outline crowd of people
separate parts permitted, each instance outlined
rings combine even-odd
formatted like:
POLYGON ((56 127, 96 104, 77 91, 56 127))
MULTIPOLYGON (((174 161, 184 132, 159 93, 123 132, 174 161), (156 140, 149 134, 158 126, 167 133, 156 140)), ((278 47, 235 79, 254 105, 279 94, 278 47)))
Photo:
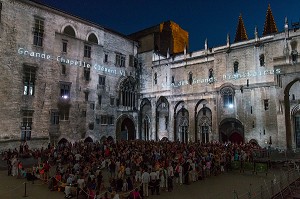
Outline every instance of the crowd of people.
POLYGON ((152 194, 161 194, 162 191, 173 191, 174 184, 183 185, 188 185, 193 182, 207 178, 212 175, 217 175, 230 169, 230 162, 236 160, 241 162, 253 160, 253 152, 260 147, 252 144, 238 144, 213 142, 207 143, 195 142, 187 143, 164 141, 157 142, 153 141, 145 141, 137 140, 112 142, 112 140, 104 140, 106 141, 93 143, 89 142, 62 143, 56 146, 49 145, 45 148, 30 150, 26 143, 21 145, 19 150, 7 150, 2 153, 2 158, 7 160, 8 170, 8 175, 26 178, 32 182, 36 179, 39 179, 46 183, 51 191, 64 191, 66 199, 74 196, 91 199, 105 199, 110 198, 117 199, 121 197, 134 199, 148 197, 150 192, 152 194), (28 157, 34 157, 37 163, 28 169, 23 167, 19 157, 24 154, 28 157), (103 171, 108 174, 110 180, 105 180, 103 171))

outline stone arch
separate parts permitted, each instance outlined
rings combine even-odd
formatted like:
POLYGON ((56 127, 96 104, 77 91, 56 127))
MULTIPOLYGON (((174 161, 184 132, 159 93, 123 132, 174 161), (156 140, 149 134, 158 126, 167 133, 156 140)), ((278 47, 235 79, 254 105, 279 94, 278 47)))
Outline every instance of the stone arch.
POLYGON ((160 141, 164 142, 168 142, 170 140, 166 137, 163 137, 160 141))
POLYGON ((93 141, 94 140, 90 137, 86 137, 88 138, 85 138, 84 142, 87 143, 92 143, 93 141))
POLYGON ((203 99, 199 100, 195 106, 194 115, 195 121, 194 119, 195 123, 195 129, 194 127, 195 131, 194 133, 195 139, 196 142, 199 138, 198 137, 198 130, 197 126, 198 127, 197 123, 198 123, 196 118, 197 118, 198 113, 200 110, 200 109, 198 110, 199 105, 201 104, 203 104, 201 105, 206 104, 207 106, 208 102, 206 99, 203 99))
POLYGON ((69 142, 66 138, 62 138, 58 141, 58 145, 64 144, 64 145, 68 143, 69 142))
MULTIPOLYGON (((211 140, 209 138, 211 134, 212 130, 212 112, 210 108, 204 103, 203 102, 203 107, 198 111, 196 117, 195 117, 197 124, 197 129, 199 132, 199 137, 202 143, 207 143, 211 140)), ((198 132, 197 133, 198 135, 198 132)))
POLYGON ((177 115, 176 114, 178 110, 177 109, 180 104, 184 105, 184 101, 183 100, 179 100, 181 101, 177 102, 174 108, 174 114, 173 118, 174 122, 174 130, 173 128, 174 134, 174 140, 175 142, 178 138, 177 137, 177 124, 176 126, 177 122, 177 117, 176 117, 177 115))
POLYGON ((260 146, 259 145, 256 139, 252 139, 248 142, 251 144, 256 146, 260 146))
POLYGON ((223 143, 228 141, 236 143, 244 142, 244 126, 238 119, 234 118, 226 118, 221 121, 219 125, 219 136, 220 142, 224 142, 223 143))
MULTIPOLYGON (((292 124, 291 119, 290 104, 289 95, 291 87, 297 82, 300 81, 300 78, 296 78, 289 83, 288 83, 284 90, 284 101, 285 113, 285 117, 286 135, 286 141, 287 147, 288 149, 292 149, 292 124)), ((297 143, 296 144, 297 146, 297 143)), ((300 143, 299 144, 300 146, 300 143)))
POLYGON ((150 140, 152 137, 151 119, 152 110, 151 109, 151 103, 149 99, 145 98, 143 98, 141 103, 140 106, 140 122, 138 123, 142 124, 140 126, 140 131, 139 138, 142 140, 150 140))
POLYGON ((136 139, 136 124, 134 119, 131 115, 127 114, 122 114, 122 115, 118 117, 116 124, 117 124, 116 131, 116 140, 132 140, 136 139))
POLYGON ((100 139, 100 143, 104 143, 106 140, 107 139, 106 136, 102 136, 100 139))
POLYGON ((69 24, 64 25, 61 30, 61 33, 68 35, 68 36, 77 37, 77 33, 76 29, 72 24, 68 23, 69 24))
POLYGON ((97 34, 93 32, 91 32, 87 35, 86 39, 87 41, 95 44, 99 44, 99 40, 97 34))
POLYGON ((292 121, 291 119, 292 125, 292 131, 294 135, 294 137, 293 135, 295 141, 296 147, 297 148, 299 148, 300 144, 300 104, 295 105, 292 109, 291 112, 292 121))
POLYGON ((160 135, 164 137, 165 136, 169 134, 169 103, 166 97, 162 96, 160 96, 158 100, 157 100, 155 112, 156 117, 155 124, 156 128, 155 129, 155 140, 158 141, 159 139, 158 131, 159 133, 160 131, 160 135))
POLYGON ((178 140, 182 142, 187 143, 189 140, 189 131, 188 133, 189 125, 189 113, 187 109, 182 106, 180 110, 176 113, 176 126, 177 132, 176 132, 178 140))
POLYGON ((114 138, 112 136, 108 136, 106 140, 111 143, 114 143, 114 138))

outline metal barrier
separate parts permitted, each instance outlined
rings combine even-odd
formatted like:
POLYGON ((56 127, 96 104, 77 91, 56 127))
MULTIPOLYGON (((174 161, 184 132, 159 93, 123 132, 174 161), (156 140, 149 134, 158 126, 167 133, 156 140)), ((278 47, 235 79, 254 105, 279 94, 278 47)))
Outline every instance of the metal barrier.
POLYGON ((233 191, 233 198, 236 199, 271 199, 269 198, 276 199, 284 199, 290 197, 292 198, 293 194, 297 192, 294 190, 299 189, 300 191, 300 174, 298 170, 292 169, 290 169, 286 171, 281 170, 281 174, 279 176, 275 176, 269 181, 264 180, 264 184, 253 186, 251 183, 249 186, 249 191, 245 193, 241 194, 238 194, 236 190, 233 191))

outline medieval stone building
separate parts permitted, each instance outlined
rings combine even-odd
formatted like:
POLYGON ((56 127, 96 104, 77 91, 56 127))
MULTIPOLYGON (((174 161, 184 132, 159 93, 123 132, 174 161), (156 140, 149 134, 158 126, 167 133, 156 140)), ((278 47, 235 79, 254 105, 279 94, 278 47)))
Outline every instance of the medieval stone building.
POLYGON ((0 1, 0 59, 1 63, 0 84, 0 113, 1 125, 0 138, 1 148, 18 145, 21 140, 35 146, 62 141, 74 141, 78 140, 93 141, 108 137, 118 140, 127 139, 159 140, 163 138, 185 142, 194 141, 208 142, 212 141, 251 142, 261 145, 279 148, 300 148, 300 66, 298 57, 300 32, 297 27, 291 27, 288 23, 282 24, 282 31, 278 31, 269 5, 267 11, 263 33, 259 34, 255 28, 253 37, 248 37, 242 16, 239 17, 235 38, 232 43, 228 35, 225 46, 210 48, 206 40, 202 51, 188 52, 188 33, 171 20, 126 36, 93 23, 36 2, 25 0, 0 1))
POLYGON ((98 140, 104 137, 135 139, 133 134, 127 135, 127 131, 134 132, 137 125, 138 82, 136 78, 136 71, 137 43, 123 35, 44 5, 25 0, 15 0, 11 1, 1 1, 0 46, 1 74, 0 82, 1 86, 0 93, 1 104, 0 113, 2 130, 0 135, 1 147, 20 140, 27 140, 30 145, 50 142, 55 143, 61 139, 71 141, 83 139, 92 140, 98 140))
POLYGON ((251 142, 264 147, 270 146, 277 148, 300 148, 300 66, 298 57, 299 45, 299 27, 290 27, 286 18, 286 23, 282 25, 283 32, 278 31, 269 5, 267 10, 263 34, 259 37, 256 27, 253 34, 255 38, 249 39, 244 25, 242 16, 239 17, 235 38, 233 44, 228 35, 226 45, 213 48, 209 48, 206 40, 203 50, 188 53, 185 48, 181 54, 158 54, 156 50, 140 53, 139 57, 144 60, 141 73, 143 77, 141 82, 140 125, 141 129, 138 135, 141 139, 161 139, 165 137, 171 140, 178 140, 183 142, 194 141, 208 142, 213 141, 230 142, 251 142))

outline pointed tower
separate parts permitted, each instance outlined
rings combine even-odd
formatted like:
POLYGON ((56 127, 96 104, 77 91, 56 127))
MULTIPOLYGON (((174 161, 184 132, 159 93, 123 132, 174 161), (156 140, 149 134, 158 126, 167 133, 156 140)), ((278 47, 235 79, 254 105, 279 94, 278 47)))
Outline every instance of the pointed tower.
POLYGON ((273 33, 277 33, 278 31, 273 15, 271 9, 270 5, 269 3, 266 15, 265 24, 264 22, 264 27, 263 36, 265 36, 273 33))
POLYGON ((238 26, 237 26, 235 38, 234 42, 245 41, 243 40, 248 40, 248 38, 244 24, 242 17, 242 15, 240 14, 238 22, 238 26))

